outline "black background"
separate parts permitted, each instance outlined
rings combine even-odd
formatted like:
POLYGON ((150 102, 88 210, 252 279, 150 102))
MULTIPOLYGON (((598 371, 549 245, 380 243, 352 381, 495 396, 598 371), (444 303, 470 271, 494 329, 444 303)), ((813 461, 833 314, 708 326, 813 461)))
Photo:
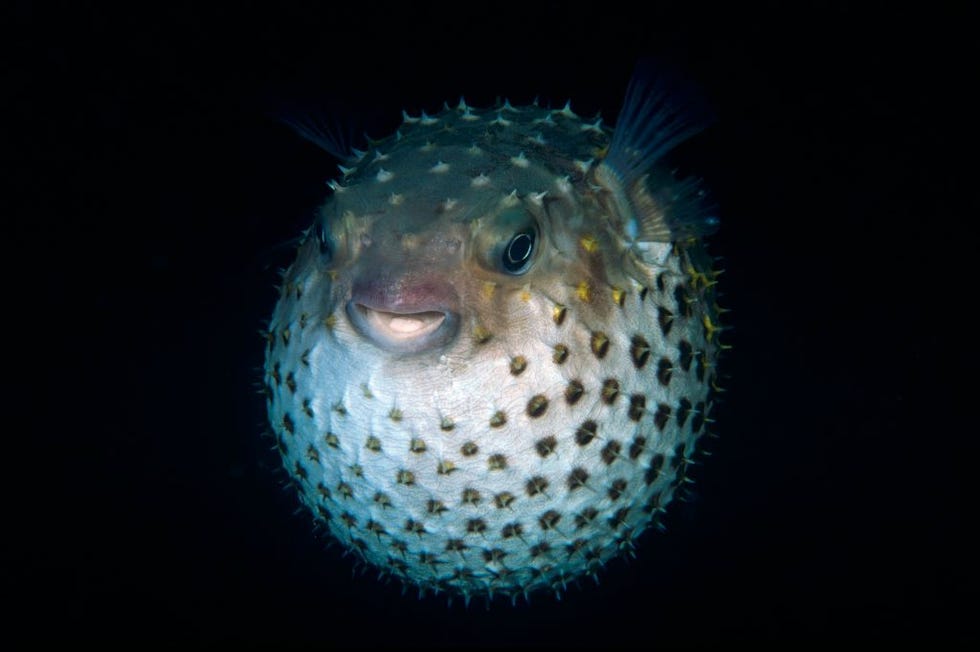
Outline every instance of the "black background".
POLYGON ((968 115, 956 96, 969 81, 965 14, 828 4, 782 9, 766 6, 577 4, 505 3, 366 3, 359 8, 198 6, 178 3, 135 9, 14 5, 15 54, 7 60, 14 243, 10 247, 9 397, 4 583, 15 606, 4 614, 18 637, 304 641, 370 647, 656 645, 734 641, 968 639, 978 604, 972 543, 971 454, 969 350, 976 344, 967 255, 955 253, 970 214, 955 206, 957 160, 968 115), (710 457, 695 473, 695 497, 671 508, 666 533, 644 534, 635 560, 615 562, 599 580, 571 587, 560 602, 541 594, 528 605, 451 605, 379 582, 313 536, 310 519, 280 486, 277 457, 262 438, 264 401, 253 392, 263 351, 258 331, 274 305, 275 268, 288 263, 289 241, 305 228, 336 162, 270 117, 281 106, 315 99, 380 137, 397 127, 401 109, 436 111, 446 99, 487 107, 498 95, 519 103, 540 99, 613 120, 637 58, 658 55, 700 83, 719 121, 678 152, 680 164, 705 177, 721 207, 722 227, 710 247, 722 259, 722 304, 730 308, 725 392, 710 457))

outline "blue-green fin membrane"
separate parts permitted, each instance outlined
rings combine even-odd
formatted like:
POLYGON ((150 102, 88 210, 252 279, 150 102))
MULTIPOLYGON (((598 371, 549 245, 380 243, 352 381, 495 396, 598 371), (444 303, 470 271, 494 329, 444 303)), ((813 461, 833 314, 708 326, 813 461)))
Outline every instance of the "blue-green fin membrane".
POLYGON ((709 125, 712 117, 696 88, 666 66, 651 60, 644 60, 637 65, 605 159, 596 172, 596 179, 611 192, 623 223, 624 236, 631 241, 650 242, 673 242, 708 234, 717 227, 718 221, 707 198, 698 181, 692 179, 676 180, 673 176, 657 169, 657 165, 668 152, 709 125))

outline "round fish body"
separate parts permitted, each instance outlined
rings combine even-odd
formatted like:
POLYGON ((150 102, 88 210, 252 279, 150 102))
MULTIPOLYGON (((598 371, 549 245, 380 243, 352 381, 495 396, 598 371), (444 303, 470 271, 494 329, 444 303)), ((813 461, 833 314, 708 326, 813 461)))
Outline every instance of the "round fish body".
POLYGON ((625 144, 636 128, 620 138, 598 122, 583 122, 568 109, 550 110, 535 106, 477 111, 461 102, 458 108, 406 120, 399 133, 350 158, 286 274, 269 329, 264 373, 269 415, 282 457, 302 500, 343 546, 409 585, 466 596, 527 594, 538 589, 561 590, 569 580, 595 572, 608 560, 627 551, 677 493, 708 419, 719 342, 711 272, 697 236, 704 203, 696 185, 648 170, 632 170, 625 144))

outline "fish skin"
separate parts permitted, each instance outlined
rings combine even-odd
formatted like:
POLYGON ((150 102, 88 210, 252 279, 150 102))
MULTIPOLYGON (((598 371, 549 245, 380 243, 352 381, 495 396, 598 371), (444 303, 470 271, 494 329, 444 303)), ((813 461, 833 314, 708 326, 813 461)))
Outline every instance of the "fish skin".
POLYGON ((692 212, 694 186, 662 173, 630 179, 604 164, 614 133, 598 121, 582 121, 569 108, 513 107, 479 110, 461 104, 458 108, 407 119, 401 130, 348 161, 285 276, 269 329, 264 371, 269 417, 285 465, 302 501, 346 549, 410 585, 464 596, 525 595, 542 589, 560 592, 568 580, 591 573, 629 549, 674 498, 706 430, 720 342, 710 260, 690 229, 677 241, 644 238, 644 220, 658 222, 650 232, 670 232, 672 210, 692 212), (509 241, 521 232, 534 233, 530 267, 511 273, 500 264, 509 241), (404 332, 432 333, 405 338, 404 332))

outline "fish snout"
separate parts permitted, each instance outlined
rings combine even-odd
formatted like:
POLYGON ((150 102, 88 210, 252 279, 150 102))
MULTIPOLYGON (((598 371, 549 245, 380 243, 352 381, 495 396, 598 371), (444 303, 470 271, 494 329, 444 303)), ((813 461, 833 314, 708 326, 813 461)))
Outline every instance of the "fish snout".
POLYGON ((443 347, 455 338, 459 327, 459 297, 454 287, 445 280, 437 278, 421 278, 405 275, 396 277, 379 276, 353 283, 351 298, 347 305, 347 314, 356 331, 381 349, 396 353, 419 353, 443 347))

